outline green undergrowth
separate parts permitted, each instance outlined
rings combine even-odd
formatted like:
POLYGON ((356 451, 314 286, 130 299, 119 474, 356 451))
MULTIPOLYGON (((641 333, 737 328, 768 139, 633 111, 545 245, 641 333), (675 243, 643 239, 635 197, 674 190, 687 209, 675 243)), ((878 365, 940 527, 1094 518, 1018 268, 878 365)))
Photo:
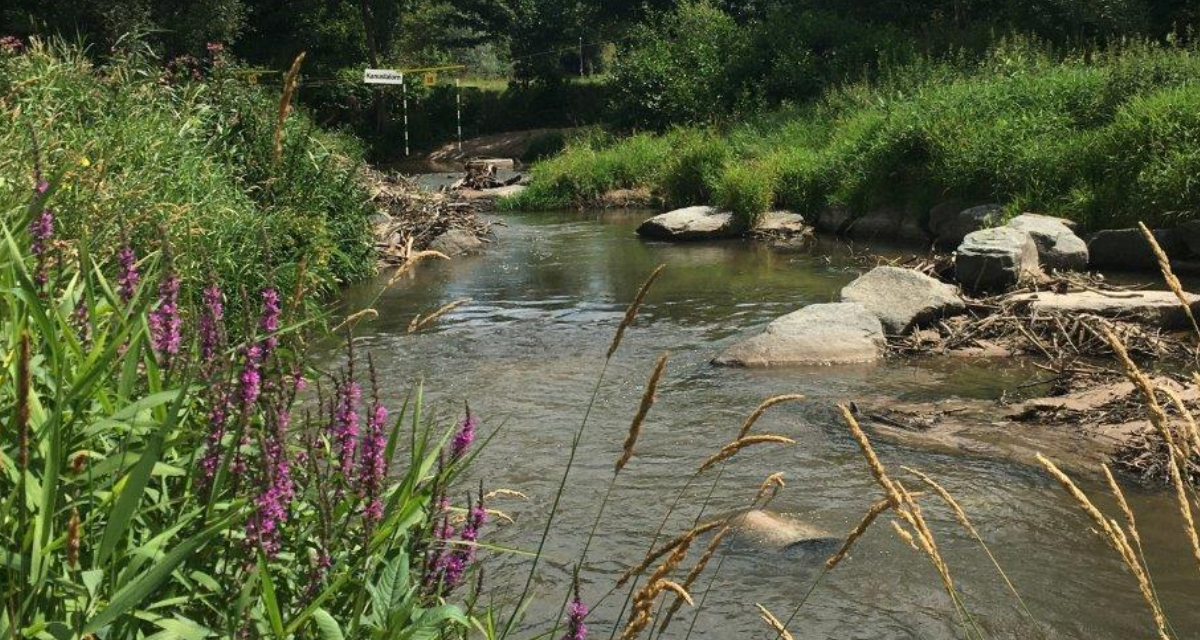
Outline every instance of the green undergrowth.
POLYGON ((922 61, 883 71, 877 80, 834 89, 811 104, 789 108, 719 130, 691 128, 619 138, 595 135, 570 142, 563 153, 534 167, 531 189, 504 204, 514 209, 586 206, 611 188, 647 187, 667 205, 710 203, 732 209, 746 225, 774 206, 811 214, 830 204, 844 205, 859 213, 878 208, 921 211, 941 202, 1004 202, 1012 211, 1033 210, 1071 218, 1091 228, 1128 226, 1139 220, 1164 225, 1196 217, 1200 207, 1200 85, 1200 59, 1195 48, 1134 42, 1112 50, 1058 57, 1025 39, 1003 42, 976 63, 922 61))
POLYGON ((112 255, 125 238, 143 255, 168 241, 171 257, 186 282, 225 281, 234 312, 242 308, 243 292, 254 294, 269 283, 291 293, 300 283, 308 293, 329 292, 337 285, 372 273, 368 195, 357 179, 362 150, 352 138, 319 129, 302 111, 293 111, 285 122, 282 152, 276 157, 273 142, 280 100, 279 89, 251 86, 230 61, 215 59, 181 62, 167 68, 136 51, 116 54, 102 66, 94 65, 79 47, 35 42, 22 50, 0 52, 0 148, 8 150, 0 159, 0 200, 26 194, 38 169, 67 178, 55 206, 61 237, 77 251, 83 242, 97 255, 112 255))

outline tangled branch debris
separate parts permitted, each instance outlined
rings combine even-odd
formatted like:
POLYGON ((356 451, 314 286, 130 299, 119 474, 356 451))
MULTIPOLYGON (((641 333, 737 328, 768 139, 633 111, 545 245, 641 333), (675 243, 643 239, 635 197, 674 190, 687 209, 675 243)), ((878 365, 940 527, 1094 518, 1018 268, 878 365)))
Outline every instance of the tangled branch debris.
POLYGON ((368 170, 366 179, 371 188, 373 201, 379 213, 375 222, 376 245, 381 263, 393 266, 405 263, 414 252, 428 249, 438 237, 453 230, 464 230, 484 242, 488 242, 492 224, 481 218, 476 203, 459 199, 452 193, 426 191, 418 187, 414 181, 401 175, 368 170))

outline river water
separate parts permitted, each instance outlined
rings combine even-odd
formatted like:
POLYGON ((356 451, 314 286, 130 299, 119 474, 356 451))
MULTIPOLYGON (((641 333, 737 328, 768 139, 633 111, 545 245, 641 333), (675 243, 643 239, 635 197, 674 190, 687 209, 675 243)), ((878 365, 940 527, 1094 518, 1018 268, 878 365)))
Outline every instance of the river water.
MULTIPOLYGON (((735 340, 804 305, 832 300, 861 270, 844 245, 825 240, 809 253, 782 252, 745 242, 674 245, 641 241, 633 233, 645 213, 569 213, 506 215, 487 255, 426 263, 377 299, 378 320, 358 328, 357 348, 372 351, 390 404, 398 406, 415 381, 424 380, 428 402, 451 419, 466 401, 481 416, 484 433, 499 429, 471 474, 493 488, 519 489, 530 500, 500 499, 492 505, 517 519, 515 524, 488 528, 487 542, 527 551, 535 548, 612 335, 641 282, 659 262, 668 264, 607 371, 538 572, 522 638, 544 628, 556 616, 656 357, 670 351, 669 364, 633 459, 619 479, 582 572, 582 596, 597 607, 589 621, 593 638, 608 638, 625 594, 604 597, 622 570, 641 560, 659 524, 699 463, 735 436, 742 419, 768 395, 805 393, 806 402, 777 406, 761 419, 755 431, 790 436, 796 446, 752 448, 736 456, 719 477, 712 471, 692 483, 666 528, 671 535, 688 527, 703 507, 708 515, 744 507, 766 475, 782 471, 788 485, 771 506, 841 537, 881 495, 835 409, 837 402, 884 395, 913 400, 952 397, 995 398, 1038 373, 1014 363, 931 360, 870 366, 754 371, 714 368, 708 361, 735 340), (420 334, 406 334, 412 316, 461 298, 472 299, 420 334)), ((1087 519, 1041 471, 1014 463, 897 446, 876 439, 880 457, 898 476, 900 464, 918 467, 939 479, 962 503, 1027 602, 1047 638, 1153 638, 1153 626, 1133 580, 1089 528, 1087 519)), ((881 520, 843 564, 823 579, 789 628, 796 638, 953 638, 966 636, 933 569, 881 520)), ((787 618, 819 573, 824 554, 767 551, 734 545, 716 557, 692 591, 702 608, 681 611, 665 638, 776 638, 760 620, 754 604, 761 603, 781 618, 787 618)), ((950 512, 930 500, 926 509, 970 615, 988 638, 1039 638, 976 543, 954 524, 950 512)), ((1130 490, 1156 586, 1180 638, 1200 635, 1200 609, 1187 594, 1196 593, 1198 576, 1168 497, 1130 490)), ((521 591, 531 561, 524 555, 484 552, 485 582, 501 604, 521 591)), ((378 281, 346 292, 347 313, 375 300, 378 281)), ((1095 483, 1083 482, 1090 494, 1102 493, 1095 483)))

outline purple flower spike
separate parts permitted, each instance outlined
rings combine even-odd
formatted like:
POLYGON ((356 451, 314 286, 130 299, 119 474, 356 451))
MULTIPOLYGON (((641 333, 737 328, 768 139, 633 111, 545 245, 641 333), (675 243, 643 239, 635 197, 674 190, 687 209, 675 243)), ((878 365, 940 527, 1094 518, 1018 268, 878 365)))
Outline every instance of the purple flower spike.
POLYGON ((155 308, 149 314, 148 321, 153 347, 164 367, 169 367, 179 352, 182 340, 181 330, 182 324, 178 306, 180 279, 175 273, 169 273, 159 284, 159 299, 155 308))
POLYGON ((55 221, 53 213, 50 209, 44 209, 31 223, 29 229, 31 237, 31 253, 35 256, 37 264, 34 279, 39 284, 44 284, 47 280, 45 265, 45 255, 53 238, 55 229, 55 221))
POLYGON ((215 397, 214 404, 209 414, 209 431, 206 437, 205 452, 200 464, 202 486, 210 486, 220 465, 222 453, 222 440, 224 436, 228 413, 228 398, 224 392, 218 392, 215 397))
POLYGON ((263 341, 263 359, 267 358, 278 344, 278 338, 273 334, 278 331, 280 325, 281 309, 278 291, 273 287, 268 287, 262 290, 262 314, 260 320, 260 328, 267 336, 263 341))
POLYGON ((239 376, 240 388, 240 398, 243 410, 248 416, 260 397, 262 380, 261 376, 262 350, 256 343, 245 350, 245 361, 242 371, 239 376))
POLYGON ((287 521, 291 503, 295 495, 286 443, 290 415, 287 406, 282 406, 277 413, 275 428, 265 436, 261 453, 262 485, 264 489, 255 500, 255 511, 248 523, 248 539, 258 543, 268 557, 274 557, 280 547, 281 528, 287 521))
POLYGON ((366 429, 361 447, 360 460, 360 477, 362 497, 365 501, 364 516, 371 524, 377 523, 382 519, 383 507, 380 494, 386 474, 386 464, 385 453, 387 438, 385 430, 388 410, 377 401, 373 405, 367 421, 366 429))
POLYGON ((45 195, 48 191, 51 185, 46 180, 38 178, 36 182, 34 190, 36 195, 45 195))
POLYGON ((351 379, 339 385, 331 428, 331 436, 336 445, 339 458, 338 466, 344 478, 348 481, 353 477, 355 456, 359 437, 359 416, 358 409, 361 398, 361 387, 351 379))
POLYGON ((122 302, 128 304, 136 293, 140 278, 137 268, 137 256, 130 246, 126 245, 121 247, 118 254, 119 270, 117 279, 119 296, 122 302))
POLYGON ((451 460, 456 462, 463 458, 474 441, 476 437, 476 429, 478 425, 478 418, 468 410, 462 421, 459 424, 458 430, 451 442, 451 460))
POLYGON ((589 613, 589 608, 583 603, 578 594, 578 589, 576 589, 576 593, 570 602, 567 613, 567 633, 563 636, 561 640, 586 640, 588 629, 584 621, 589 613))
POLYGON ((206 367, 211 367, 215 358, 221 347, 221 329, 223 325, 223 304, 222 293, 219 287, 215 285, 210 285, 204 289, 202 294, 203 304, 198 324, 201 358, 206 367))

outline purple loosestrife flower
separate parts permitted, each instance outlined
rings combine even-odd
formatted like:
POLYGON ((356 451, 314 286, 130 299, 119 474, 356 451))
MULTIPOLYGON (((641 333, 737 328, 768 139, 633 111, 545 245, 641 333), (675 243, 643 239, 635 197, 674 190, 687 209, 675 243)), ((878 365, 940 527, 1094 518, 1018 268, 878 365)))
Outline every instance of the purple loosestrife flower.
POLYGON ((278 344, 278 338, 273 334, 279 330, 281 310, 278 291, 273 287, 268 287, 263 289, 261 293, 262 301, 262 313, 259 326, 266 336, 262 342, 263 359, 266 359, 278 344))
POLYGON ((222 390, 218 390, 214 397, 213 406, 209 413, 209 430, 206 436, 205 452, 200 462, 201 476, 201 484, 209 487, 220 465, 222 452, 222 442, 225 432, 228 415, 229 402, 227 394, 222 390))
POLYGON ((475 557, 477 548, 475 543, 479 540, 479 533, 486 520, 487 516, 481 496, 479 502, 469 506, 466 520, 459 535, 460 544, 443 559, 443 569, 442 582, 444 593, 448 593, 457 587, 461 582, 466 570, 475 557))
POLYGON ((92 341, 92 327, 90 317, 90 309, 86 297, 81 296, 78 300, 72 314, 72 320, 81 343, 86 348, 90 348, 92 341))
POLYGON ((561 640, 586 640, 588 629, 584 621, 589 613, 589 608, 583 603, 578 594, 578 589, 570 602, 567 613, 567 633, 563 636, 561 640))
POLYGON ((383 511, 381 492, 385 478, 387 462, 385 458, 387 439, 385 428, 388 414, 387 409, 375 399, 368 418, 360 455, 360 478, 361 496, 365 502, 364 516, 370 524, 378 523, 382 519, 383 511))
POLYGON ((54 236, 55 222, 53 212, 49 209, 44 209, 31 223, 29 229, 31 237, 31 253, 35 256, 37 264, 34 279, 39 284, 44 284, 47 280, 45 265, 45 255, 54 236))
POLYGON ((426 571, 422 583, 426 592, 433 593, 437 588, 444 572, 445 561, 448 556, 447 548, 451 539, 454 535, 454 529, 449 520, 449 501, 443 496, 437 502, 436 507, 431 516, 434 520, 434 525, 432 531, 432 539, 429 545, 426 557, 426 571))
POLYGON ((36 181, 34 189, 35 194, 39 196, 44 195, 49 191, 50 186, 49 182, 39 177, 36 181))
POLYGON ((275 428, 264 436, 261 452, 262 489, 255 501, 255 511, 248 523, 248 540, 259 543, 267 557, 274 557, 280 547, 280 528, 287 521, 290 505, 294 497, 294 489, 286 444, 290 415, 286 404, 282 404, 276 415, 275 428))
POLYGON ((222 293, 219 287, 213 283, 204 289, 202 295, 203 302, 198 325, 201 360, 206 368, 211 368, 221 347, 222 328, 224 316, 222 293))
POLYGON ((243 411, 249 416, 261 393, 262 385, 262 374, 261 370, 262 356, 262 348, 256 344, 245 349, 243 369, 239 375, 240 391, 239 395, 243 411))
POLYGON ((179 352, 182 340, 181 330, 182 324, 178 306, 180 279, 175 273, 169 271, 159 284, 157 306, 149 314, 148 321, 153 347, 162 365, 168 368, 179 352))
POLYGON ((353 477, 355 456, 359 437, 359 418, 358 409, 361 398, 361 387, 349 377, 345 382, 339 385, 331 428, 331 434, 339 456, 338 467, 345 479, 349 481, 353 477))
POLYGON ((8 35, 0 38, 0 51, 14 54, 19 52, 24 45, 18 36, 8 35))
POLYGON ((465 416, 458 426, 458 430, 451 442, 451 462, 457 462, 463 458, 474 441, 476 437, 476 430, 478 423, 477 417, 473 414, 468 409, 465 416))
POLYGON ((136 293, 140 278, 137 268, 137 258, 133 249, 128 245, 123 245, 118 254, 119 270, 117 279, 119 296, 123 303, 128 304, 133 298, 136 293))

